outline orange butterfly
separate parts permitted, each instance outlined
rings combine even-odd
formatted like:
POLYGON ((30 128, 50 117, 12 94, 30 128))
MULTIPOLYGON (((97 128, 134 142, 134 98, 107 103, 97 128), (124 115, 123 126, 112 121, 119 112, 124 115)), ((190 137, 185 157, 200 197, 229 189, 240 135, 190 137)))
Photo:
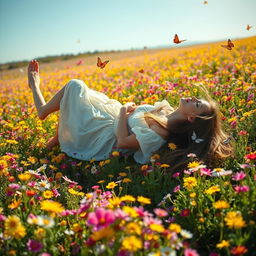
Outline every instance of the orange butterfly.
POLYGON ((178 44, 184 41, 186 41, 186 39, 184 40, 179 40, 179 38, 177 34, 175 34, 173 41, 174 43, 178 44))
POLYGON ((232 47, 234 47, 234 44, 230 41, 232 40, 228 39, 227 45, 221 45, 221 47, 223 47, 229 50, 232 50, 232 47))
POLYGON ((97 59, 97 66, 101 68, 102 70, 104 68, 109 61, 109 60, 102 62, 99 56, 97 59))
POLYGON ((204 1, 203 4, 208 4, 208 1, 204 1))
POLYGON ((141 69, 137 72, 144 73, 144 69, 141 69))
POLYGON ((246 28, 248 31, 253 27, 248 24, 246 28))

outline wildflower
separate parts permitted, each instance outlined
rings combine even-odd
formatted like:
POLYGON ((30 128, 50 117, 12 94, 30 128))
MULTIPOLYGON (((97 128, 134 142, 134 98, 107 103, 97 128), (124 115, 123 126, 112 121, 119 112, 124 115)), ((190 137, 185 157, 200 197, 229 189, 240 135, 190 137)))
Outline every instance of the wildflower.
POLYGON ((181 231, 182 230, 180 225, 175 223, 172 223, 170 224, 168 229, 173 232, 180 233, 181 231))
POLYGON ((160 249, 160 253, 157 254, 157 253, 148 254, 148 256, 158 256, 162 255, 169 256, 176 256, 176 250, 175 252, 172 248, 168 247, 161 247, 160 249))
POLYGON ((220 191, 220 189, 218 185, 215 185, 211 187, 204 191, 206 194, 212 195, 212 194, 220 191))
POLYGON ((112 154, 113 157, 117 157, 121 155, 120 154, 118 151, 113 151, 112 154))
POLYGON ((97 174, 98 170, 96 166, 94 164, 91 168, 91 173, 93 174, 97 174))
POLYGON ((231 250, 231 254, 234 255, 235 255, 239 256, 244 254, 248 252, 246 251, 248 251, 246 247, 242 245, 238 245, 240 246, 233 247, 231 250))
POLYGON ((234 189, 236 193, 244 192, 248 192, 250 190, 249 186, 241 185, 243 186, 234 186, 234 189))
POLYGON ((124 249, 129 251, 130 252, 135 252, 139 250, 140 249, 142 249, 142 241, 138 238, 135 236, 128 236, 124 238, 122 242, 122 246, 124 249))
POLYGON ((17 208, 18 208, 21 203, 21 200, 20 199, 18 200, 13 199, 12 202, 8 205, 8 209, 9 208, 12 210, 16 209, 17 208))
POLYGON ((154 212, 158 217, 166 217, 168 214, 169 213, 165 210, 160 208, 156 208, 155 207, 154 212))
POLYGON ((141 168, 141 171, 145 171, 148 170, 149 166, 148 165, 145 165, 141 166, 140 170, 141 168))
POLYGON ((173 190, 174 193, 178 192, 180 189, 180 185, 177 185, 173 190))
POLYGON ((229 241, 223 240, 221 242, 216 245, 216 247, 220 249, 226 247, 230 246, 230 245, 229 241))
POLYGON ((197 186, 197 181, 195 177, 185 177, 187 178, 183 178, 184 184, 183 184, 186 189, 190 190, 194 187, 197 186))
POLYGON ((120 199, 121 201, 130 202, 135 202, 136 199, 132 196, 130 195, 124 195, 126 196, 122 196, 120 199))
POLYGON ((155 223, 151 224, 150 223, 149 228, 153 231, 154 231, 158 233, 161 233, 165 231, 164 227, 160 224, 153 224, 155 223))
POLYGON ((216 209, 225 209, 230 207, 229 203, 225 201, 221 200, 217 201, 213 203, 213 207, 216 209))
POLYGON ((94 211, 96 212, 90 212, 88 216, 87 223, 92 226, 94 226, 97 228, 104 227, 108 226, 115 221, 115 216, 113 211, 111 210, 106 210, 103 208, 98 208, 94 211))
POLYGON ((169 149, 174 150, 177 148, 176 144, 172 143, 169 143, 168 145, 169 149))
POLYGON ((127 173, 125 172, 121 172, 120 171, 119 176, 123 177, 127 176, 127 173))
POLYGON ((36 184, 35 188, 41 191, 44 191, 50 189, 50 185, 51 186, 49 182, 45 180, 42 180, 36 184))
POLYGON ((123 211, 131 217, 134 218, 138 217, 139 215, 135 209, 131 207, 127 206, 125 206, 121 209, 123 209, 123 211))
POLYGON ((54 195, 52 191, 51 190, 47 190, 43 192, 43 197, 47 199, 49 199, 53 197, 54 195))
POLYGON ((188 209, 183 209, 180 214, 182 217, 186 217, 190 215, 190 210, 188 209))
POLYGON ((43 247, 43 246, 40 242, 35 240, 29 239, 27 243, 28 250, 32 252, 39 252, 43 247))
POLYGON ((200 256, 197 252, 196 250, 190 248, 186 248, 184 252, 184 256, 200 256))
POLYGON ((112 238, 114 235, 114 231, 111 227, 107 226, 109 227, 105 227, 93 233, 91 237, 94 241, 96 241, 100 240, 104 238, 112 238))
POLYGON ((31 178, 31 174, 29 172, 25 172, 25 173, 18 174, 18 178, 22 181, 27 181, 31 178))
POLYGON ((190 162, 187 167, 191 169, 198 167, 200 164, 199 162, 195 161, 191 162, 190 162))
POLYGON ((43 200, 45 201, 41 201, 41 209, 49 212, 58 214, 65 210, 61 203, 55 201, 49 200, 43 200))
POLYGON ((243 218, 239 212, 237 212, 231 211, 230 213, 229 211, 224 219, 226 223, 226 225, 230 228, 240 229, 241 228, 246 226, 246 224, 244 220, 243 219, 243 218))
POLYGON ((126 227, 126 230, 128 234, 134 234, 141 235, 141 227, 139 226, 140 225, 134 222, 130 222, 132 223, 128 223, 126 227))
POLYGON ((246 176, 246 174, 242 171, 240 172, 235 173, 232 177, 232 181, 233 180, 239 181, 245 178, 246 176))
POLYGON ((186 157, 191 158, 196 158, 196 154, 192 153, 190 153, 186 155, 188 156, 186 157))
POLYGON ((105 187, 108 189, 112 189, 116 187, 117 186, 118 186, 115 182, 112 182, 108 183, 109 184, 105 187))
POLYGON ((5 234, 10 236, 16 238, 16 239, 24 237, 26 235, 26 231, 24 226, 22 224, 19 217, 18 217, 14 215, 10 215, 12 216, 8 216, 5 220, 5 224, 4 222, 5 228, 5 234))
POLYGON ((161 164, 160 167, 165 168, 167 168, 171 166, 167 164, 166 164, 161 164))
POLYGON ((72 225, 72 230, 76 233, 82 232, 83 230, 82 226, 78 223, 76 223, 72 225))
POLYGON ((128 183, 132 181, 132 180, 128 178, 124 178, 123 181, 123 183, 128 183))
POLYGON ((244 158, 248 160, 256 160, 256 151, 251 153, 250 153, 246 155, 245 156, 244 158))
POLYGON ((138 202, 142 204, 151 204, 151 200, 152 199, 148 198, 142 196, 138 196, 137 199, 138 202))
POLYGON ((193 236, 194 235, 190 232, 186 230, 182 229, 180 232, 181 236, 186 239, 191 239, 193 236))

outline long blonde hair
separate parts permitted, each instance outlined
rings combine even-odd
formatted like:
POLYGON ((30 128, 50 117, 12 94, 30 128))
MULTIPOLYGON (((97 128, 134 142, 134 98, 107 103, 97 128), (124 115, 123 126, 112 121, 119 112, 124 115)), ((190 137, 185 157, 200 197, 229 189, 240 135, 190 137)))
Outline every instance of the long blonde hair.
POLYGON ((167 143, 157 152, 160 156, 160 162, 170 164, 170 171, 179 170, 186 167, 190 160, 187 155, 191 153, 194 153, 200 161, 210 165, 214 165, 218 159, 226 158, 234 154, 232 141, 228 141, 230 137, 223 131, 222 125, 221 114, 217 104, 210 96, 207 90, 202 86, 200 89, 204 92, 204 98, 210 103, 210 110, 196 117, 193 122, 185 121, 176 121, 175 123, 165 122, 160 118, 158 114, 161 109, 156 109, 149 113, 145 113, 145 117, 153 120, 159 124, 162 127, 168 130, 169 135, 167 139, 167 143), (177 149, 172 151, 168 148, 168 143, 174 143, 177 147, 177 149))

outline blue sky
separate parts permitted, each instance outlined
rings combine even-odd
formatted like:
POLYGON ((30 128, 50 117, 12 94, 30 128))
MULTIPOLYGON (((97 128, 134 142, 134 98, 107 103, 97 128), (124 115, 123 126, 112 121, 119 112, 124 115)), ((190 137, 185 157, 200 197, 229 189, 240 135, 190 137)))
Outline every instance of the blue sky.
POLYGON ((202 0, 73 0, 0 0, 0 63, 21 60, 27 60, 48 55, 55 55, 100 50, 119 50, 135 48, 141 48, 145 46, 152 47, 160 45, 173 46, 172 38, 176 32, 181 39, 189 39, 183 45, 199 41, 213 41, 221 39, 232 39, 256 35, 256 0, 208 0, 208 4, 204 5, 202 0), (250 31, 245 30, 247 24, 254 26, 250 31))

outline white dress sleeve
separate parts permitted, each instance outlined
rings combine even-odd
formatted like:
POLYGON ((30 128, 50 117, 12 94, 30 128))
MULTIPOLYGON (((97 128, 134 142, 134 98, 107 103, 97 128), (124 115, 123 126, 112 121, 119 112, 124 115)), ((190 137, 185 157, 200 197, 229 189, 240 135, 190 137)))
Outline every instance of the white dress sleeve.
POLYGON ((134 156, 135 161, 141 164, 144 164, 150 161, 150 158, 154 152, 158 150, 166 141, 159 135, 156 132, 149 128, 136 126, 131 129, 132 131, 135 135, 140 145, 140 149, 135 152, 133 158, 134 156))

